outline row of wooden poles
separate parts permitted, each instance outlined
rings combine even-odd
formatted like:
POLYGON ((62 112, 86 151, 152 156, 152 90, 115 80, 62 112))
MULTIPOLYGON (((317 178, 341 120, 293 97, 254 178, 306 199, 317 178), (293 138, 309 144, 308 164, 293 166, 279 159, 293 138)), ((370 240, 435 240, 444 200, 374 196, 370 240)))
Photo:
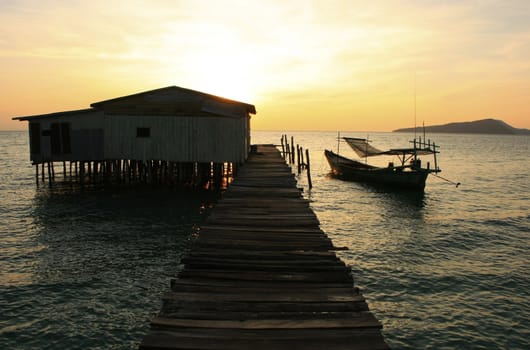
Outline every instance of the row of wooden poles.
POLYGON ((60 174, 62 164, 62 174, 63 180, 77 181, 81 184, 90 183, 112 182, 121 183, 143 183, 195 187, 213 188, 217 189, 226 188, 233 178, 237 168, 235 164, 227 162, 221 163, 178 162, 154 160, 145 161, 137 160, 122 160, 84 161, 48 161, 35 164, 35 175, 37 186, 40 182, 45 183, 47 179, 50 186, 56 181, 56 176, 60 174), (55 170, 58 162, 60 168, 55 170))
POLYGON ((289 139, 287 135, 282 135, 281 139, 282 155, 287 162, 292 166, 296 165, 297 169, 297 174, 300 175, 304 169, 306 170, 308 183, 308 187, 312 189, 312 181, 310 171, 310 163, 309 150, 305 148, 305 159, 304 156, 304 149, 297 143, 295 148, 294 136, 291 136, 289 144, 289 139))

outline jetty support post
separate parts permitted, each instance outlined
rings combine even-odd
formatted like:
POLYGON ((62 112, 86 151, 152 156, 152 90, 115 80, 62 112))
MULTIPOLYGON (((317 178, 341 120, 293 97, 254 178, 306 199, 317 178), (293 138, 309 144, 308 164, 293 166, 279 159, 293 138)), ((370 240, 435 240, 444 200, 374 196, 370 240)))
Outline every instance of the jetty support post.
POLYGON ((288 140, 287 135, 285 135, 285 152, 287 152, 287 157, 285 157, 285 161, 291 164, 291 146, 289 144, 289 138, 288 140))
POLYGON ((294 164, 295 163, 294 152, 294 138, 295 137, 291 136, 291 153, 292 155, 291 160, 291 164, 294 164))
POLYGON ((283 143, 283 139, 285 135, 282 135, 281 143, 282 145, 282 156, 284 160, 285 158, 285 144, 283 143))
POLYGON ((39 185, 39 164, 37 164, 39 163, 35 164, 35 177, 37 188, 39 185))
POLYGON ((312 187, 312 183, 310 171, 310 162, 309 151, 310 150, 306 149, 306 161, 307 171, 308 185, 311 190, 312 187))
POLYGON ((301 172, 301 155, 300 155, 302 151, 300 146, 297 143, 297 173, 300 174, 301 172))
POLYGON ((51 187, 52 179, 52 173, 50 161, 47 162, 48 179, 49 184, 51 187))
POLYGON ((306 168, 306 166, 304 156, 304 152, 303 147, 300 147, 300 154, 301 168, 302 170, 306 168))

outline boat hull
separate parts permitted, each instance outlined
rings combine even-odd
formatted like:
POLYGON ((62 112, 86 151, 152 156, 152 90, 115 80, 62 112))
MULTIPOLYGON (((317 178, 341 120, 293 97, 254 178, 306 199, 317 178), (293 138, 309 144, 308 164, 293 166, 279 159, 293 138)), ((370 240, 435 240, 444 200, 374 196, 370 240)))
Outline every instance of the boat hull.
POLYGON ((340 179, 386 186, 391 188, 424 191, 426 180, 430 171, 420 169, 416 170, 410 169, 404 169, 400 167, 392 167, 384 168, 372 166, 341 156, 331 151, 326 150, 325 155, 333 174, 340 179))

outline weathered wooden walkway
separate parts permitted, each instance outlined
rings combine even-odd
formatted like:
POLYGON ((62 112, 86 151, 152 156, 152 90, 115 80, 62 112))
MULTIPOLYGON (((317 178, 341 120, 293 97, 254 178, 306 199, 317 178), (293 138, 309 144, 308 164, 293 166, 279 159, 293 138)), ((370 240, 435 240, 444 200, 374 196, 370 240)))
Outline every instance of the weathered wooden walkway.
POLYGON ((354 287, 350 269, 336 256, 332 242, 319 227, 318 219, 310 208, 308 201, 302 198, 290 170, 274 146, 260 145, 257 153, 250 157, 202 227, 192 249, 182 260, 183 267, 168 293, 163 298, 163 306, 158 316, 152 319, 151 328, 140 345, 141 349, 342 349, 388 349, 381 333, 381 324, 370 311, 362 295, 354 287))

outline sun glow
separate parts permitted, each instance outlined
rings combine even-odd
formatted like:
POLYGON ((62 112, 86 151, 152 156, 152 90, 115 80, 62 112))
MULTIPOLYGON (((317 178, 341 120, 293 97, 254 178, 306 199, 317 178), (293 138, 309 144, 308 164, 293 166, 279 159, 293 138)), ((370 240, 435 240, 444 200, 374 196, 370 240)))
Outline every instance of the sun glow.
POLYGON ((255 81, 253 75, 249 62, 245 60, 245 57, 235 53, 218 53, 214 55, 207 54, 203 55, 193 62, 192 73, 194 83, 202 91, 227 98, 250 103, 255 100, 257 92, 257 87, 253 82, 255 81))
POLYGON ((165 67, 161 74, 168 76, 179 85, 230 99, 254 104, 258 93, 258 86, 262 81, 259 57, 256 57, 258 50, 252 49, 253 45, 244 36, 225 25, 217 23, 200 22, 198 23, 174 23, 161 37, 159 41, 161 45, 155 49, 157 59, 161 60, 161 66, 165 67), (187 50, 180 50, 184 46, 187 50))

